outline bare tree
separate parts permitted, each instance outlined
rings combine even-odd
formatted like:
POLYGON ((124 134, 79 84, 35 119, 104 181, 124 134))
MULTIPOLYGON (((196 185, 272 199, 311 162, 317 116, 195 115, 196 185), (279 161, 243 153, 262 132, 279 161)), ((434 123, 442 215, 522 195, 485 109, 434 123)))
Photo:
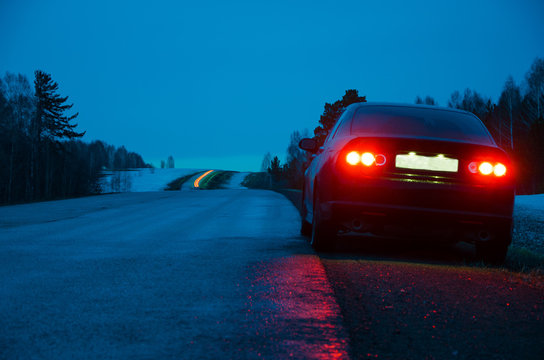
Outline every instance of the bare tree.
POLYGON ((30 83, 27 78, 27 77, 21 74, 15 74, 7 72, 4 76, 3 82, 0 82, 5 97, 12 107, 15 117, 16 124, 13 124, 18 128, 26 131, 30 126, 32 116, 35 110, 35 100, 30 83))
POLYGON ((421 104, 430 105, 434 106, 439 104, 430 96, 426 96, 425 99, 423 99, 419 96, 417 96, 415 100, 415 104, 421 104))
POLYGON ((166 167, 167 168, 172 168, 176 167, 174 165, 174 158, 170 155, 167 160, 166 167))
POLYGON ((435 98, 429 97, 431 96, 426 96, 424 101, 426 105, 436 106, 439 104, 433 99, 435 98))
MULTIPOLYGON (((35 110, 35 99, 28 79, 22 74, 14 74, 6 72, 3 81, 0 81, 1 90, 5 97, 10 108, 12 115, 6 125, 6 131, 10 142, 9 147, 8 174, 7 197, 7 202, 11 201, 12 190, 15 170, 15 156, 20 152, 20 148, 24 142, 20 137, 29 134, 30 125, 33 114, 35 110)), ((28 178, 25 177, 26 181, 27 197, 31 191, 31 185, 28 178)))
POLYGON ((448 102, 448 107, 460 109, 461 107, 461 97, 459 91, 456 90, 451 94, 450 99, 448 102))
POLYGON ((296 168, 298 172, 302 172, 302 168, 307 158, 307 153, 299 148, 299 143, 301 139, 309 136, 309 132, 306 128, 302 133, 302 134, 298 131, 294 131, 291 135, 289 144, 287 150, 287 164, 295 164, 296 168))
POLYGON ((483 118, 485 114, 489 112, 488 104, 492 102, 490 98, 485 98, 477 92, 471 90, 467 88, 464 93, 462 99, 458 90, 451 95, 448 105, 450 107, 464 110, 469 111, 481 118, 483 118))
MULTIPOLYGON (((506 81, 503 90, 499 99, 499 108, 503 109, 508 120, 509 136, 509 144, 511 149, 515 148, 514 147, 514 139, 513 135, 514 121, 514 116, 517 111, 521 105, 521 97, 520 88, 516 85, 512 76, 509 76, 506 81)), ((499 130, 498 128, 500 142, 502 146, 502 119, 499 119, 498 124, 499 130)))
POLYGON ((543 114, 544 110, 543 108, 544 98, 544 59, 536 58, 532 65, 530 70, 526 76, 526 80, 528 88, 527 90, 526 97, 530 100, 530 104, 533 109, 531 109, 531 116, 534 120, 544 118, 543 114))
POLYGON ((271 165, 272 158, 270 152, 267 152, 264 156, 264 157, 261 164, 261 172, 267 172, 271 165))

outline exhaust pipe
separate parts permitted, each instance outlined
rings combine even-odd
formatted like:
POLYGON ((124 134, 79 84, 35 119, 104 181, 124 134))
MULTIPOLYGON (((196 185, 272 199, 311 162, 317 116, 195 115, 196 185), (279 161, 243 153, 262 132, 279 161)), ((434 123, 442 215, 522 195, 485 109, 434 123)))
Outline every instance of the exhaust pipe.
POLYGON ((363 222, 359 219, 354 219, 352 222, 351 226, 353 230, 357 231, 361 231, 362 230, 364 226, 363 222))
POLYGON ((478 240, 482 242, 488 241, 490 239, 490 235, 488 231, 483 230, 478 232, 478 240))

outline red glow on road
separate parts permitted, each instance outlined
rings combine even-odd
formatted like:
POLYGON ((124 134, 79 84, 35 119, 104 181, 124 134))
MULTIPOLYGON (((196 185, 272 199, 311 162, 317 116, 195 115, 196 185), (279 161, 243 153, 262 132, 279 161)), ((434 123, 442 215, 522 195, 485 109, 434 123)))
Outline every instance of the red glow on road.
POLYGON ((542 333, 544 316, 541 278, 530 280, 512 273, 506 275, 502 270, 488 269, 476 269, 462 266, 442 265, 429 265, 420 263, 356 260, 322 259, 328 280, 337 295, 337 302, 341 308, 347 326, 350 330, 350 346, 353 353, 370 355, 379 354, 380 358, 393 359, 418 358, 425 359, 469 358, 485 359, 494 358, 493 354, 504 354, 516 347, 519 358, 540 358, 542 347, 539 342, 542 333), (419 350, 415 350, 415 338, 423 339, 419 344, 419 350), (497 339, 497 331, 506 336, 497 339), (450 349, 457 349, 455 355, 450 349))
POLYGON ((193 184, 195 188, 199 188, 199 184, 201 180, 209 174, 215 170, 209 170, 196 179, 193 184))
POLYGON ((342 318, 324 269, 318 257, 311 255, 301 255, 279 259, 260 264, 253 275, 257 278, 253 281, 252 287, 255 292, 252 296, 248 297, 252 315, 262 317, 256 330, 258 334, 266 336, 267 350, 271 350, 276 358, 286 357, 312 359, 343 359, 348 358, 348 336, 342 324, 342 318))

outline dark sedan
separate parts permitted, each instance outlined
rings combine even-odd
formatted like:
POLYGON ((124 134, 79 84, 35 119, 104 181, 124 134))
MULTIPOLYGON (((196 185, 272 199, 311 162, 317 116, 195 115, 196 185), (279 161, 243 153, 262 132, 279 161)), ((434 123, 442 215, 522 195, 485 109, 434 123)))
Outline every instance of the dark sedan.
POLYGON ((499 148, 481 121, 471 113, 454 109, 429 106, 367 103, 359 103, 348 106, 320 148, 314 139, 303 139, 300 143, 301 148, 315 155, 305 174, 302 210, 302 234, 311 235, 311 244, 318 251, 332 249, 339 233, 356 233, 388 238, 418 237, 451 242, 465 241, 475 244, 478 255, 487 262, 500 264, 504 259, 511 241, 514 194, 513 170, 508 155, 499 148))

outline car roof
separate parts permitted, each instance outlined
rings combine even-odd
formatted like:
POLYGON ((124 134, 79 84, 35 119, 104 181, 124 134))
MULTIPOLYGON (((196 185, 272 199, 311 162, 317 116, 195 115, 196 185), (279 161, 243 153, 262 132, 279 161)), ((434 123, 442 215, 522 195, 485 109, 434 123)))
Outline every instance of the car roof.
POLYGON ((393 107, 416 108, 425 109, 446 111, 466 114, 471 115, 475 115, 468 111, 448 107, 444 107, 432 105, 416 104, 393 103, 383 102, 358 102, 360 103, 355 103, 348 106, 348 108, 354 107, 355 108, 376 106, 379 107, 393 107))

